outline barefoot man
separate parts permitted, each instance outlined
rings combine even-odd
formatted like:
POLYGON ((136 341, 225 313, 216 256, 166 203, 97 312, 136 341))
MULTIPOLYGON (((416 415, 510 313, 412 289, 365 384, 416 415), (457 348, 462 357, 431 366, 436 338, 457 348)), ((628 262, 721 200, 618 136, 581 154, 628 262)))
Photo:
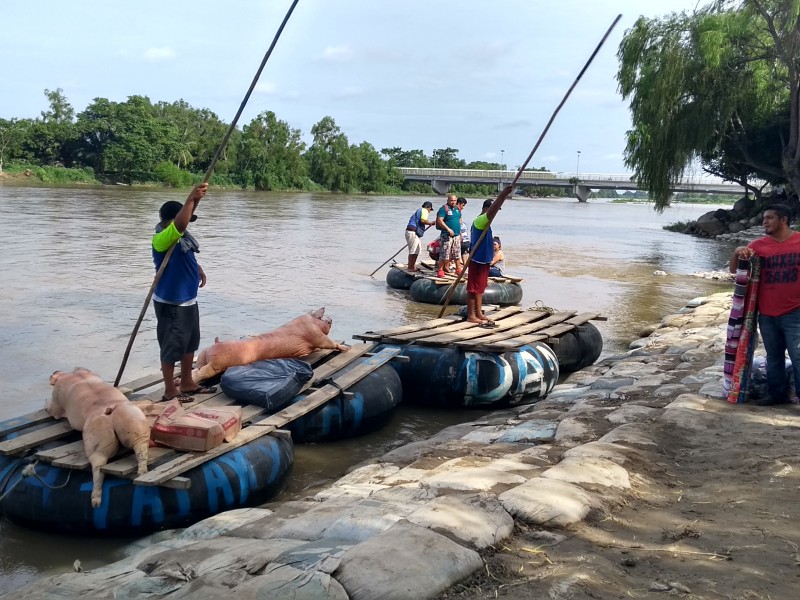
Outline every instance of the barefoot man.
POLYGON ((494 256, 493 237, 490 224, 501 207, 502 203, 511 193, 514 188, 507 186, 494 201, 488 199, 484 201, 481 214, 473 221, 470 235, 472 258, 469 265, 467 281, 467 292, 468 322, 477 323, 484 327, 495 327, 495 323, 486 317, 482 311, 482 298, 487 286, 490 266, 494 256), (482 233, 488 229, 479 246, 475 247, 477 242, 482 233))

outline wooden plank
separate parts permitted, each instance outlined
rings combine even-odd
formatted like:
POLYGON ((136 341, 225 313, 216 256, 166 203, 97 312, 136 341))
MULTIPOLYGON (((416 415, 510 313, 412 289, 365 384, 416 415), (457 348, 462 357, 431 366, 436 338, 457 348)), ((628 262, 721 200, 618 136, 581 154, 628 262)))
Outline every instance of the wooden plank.
MULTIPOLYGON (((452 342, 457 346, 462 347, 474 348, 477 344, 483 347, 488 347, 498 342, 508 340, 513 340, 517 337, 538 332, 542 329, 557 324, 574 315, 575 311, 565 311, 551 315, 545 312, 539 311, 530 311, 530 314, 537 316, 527 324, 517 326, 510 330, 498 332, 498 329, 483 330, 490 334, 483 338, 472 340, 466 339, 462 341, 456 341, 452 342)), ((539 339, 545 339, 549 336, 545 335, 539 339)))
POLYGON ((0 422, 0 436, 2 436, 37 425, 52 419, 43 408, 28 414, 13 418, 0 422))
POLYGON ((124 394, 126 395, 163 383, 163 376, 159 373, 157 374, 153 374, 140 378, 128 383, 122 384, 117 388, 124 394))
POLYGON ((435 319, 414 324, 388 329, 376 331, 368 331, 363 334, 356 334, 351 337, 358 339, 372 341, 379 341, 385 336, 391 336, 409 333, 428 329, 450 324, 454 322, 464 320, 459 314, 453 314, 439 319, 435 319))
MULTIPOLYGON (((403 343, 437 335, 477 327, 477 323, 470 323, 466 321, 461 317, 457 315, 457 319, 451 319, 449 323, 433 327, 423 327, 408 333, 393 334, 383 336, 380 341, 386 343, 403 343)), ((485 314, 491 314, 492 318, 499 320, 520 313, 523 309, 518 306, 510 306, 496 311, 488 312, 485 314)), ((426 322, 432 324, 443 320, 443 318, 426 322)))
MULTIPOLYGON (((461 339, 452 341, 455 345, 460 346, 472 347, 476 344, 487 345, 499 341, 510 339, 519 335, 528 333, 532 330, 529 326, 547 317, 547 313, 536 311, 526 311, 526 313, 497 322, 499 327, 492 329, 479 329, 485 335, 478 340, 461 339)), ((533 327, 539 327, 538 324, 533 327)))
MULTIPOLYGON (((156 468, 144 475, 136 477, 133 482, 139 485, 160 485, 172 478, 234 448, 238 447, 284 426, 290 422, 318 408, 339 394, 339 387, 327 384, 301 401, 242 430, 235 440, 203 453, 186 453, 156 468)), ((337 385, 345 389, 387 362, 401 350, 397 348, 385 348, 377 354, 364 360, 364 362, 336 379, 337 385)))
POLYGON ((574 325, 580 325, 584 324, 589 321, 594 320, 605 321, 608 319, 602 316, 598 313, 589 312, 579 314, 568 320, 567 322, 574 325))
MULTIPOLYGON (((136 473, 138 466, 137 459, 132 452, 110 463, 101 468, 104 473, 119 477, 124 477, 136 473)), ((148 466, 167 458, 175 456, 179 452, 174 449, 166 447, 157 446, 149 448, 148 455, 148 466)), ((82 468, 76 466, 68 468, 82 468)), ((63 467, 68 465, 59 465, 63 467)))
POLYGON ((31 432, 22 434, 13 439, 0 442, 0 454, 8 455, 21 453, 44 443, 59 439, 74 431, 67 421, 63 420, 52 425, 41 428, 31 432))
POLYGON ((52 462, 55 460, 78 453, 83 454, 84 450, 83 440, 81 439, 74 442, 61 445, 54 448, 43 450, 39 450, 35 455, 37 459, 46 462, 52 462))
POLYGON ((552 339, 545 335, 536 333, 524 336, 525 342, 518 341, 524 338, 516 338, 505 341, 500 341, 489 344, 484 344, 482 339, 475 340, 471 347, 469 340, 458 345, 466 351, 483 352, 502 352, 515 350, 526 344, 529 344, 538 341, 548 341, 552 339))
POLYGON ((526 311, 507 318, 495 319, 496 328, 484 328, 475 323, 469 323, 473 327, 467 331, 440 334, 421 340, 423 343, 442 344, 448 344, 452 342, 477 338, 483 338, 493 336, 506 335, 506 339, 513 336, 518 327, 530 324, 531 322, 542 318, 543 314, 531 311, 526 311))

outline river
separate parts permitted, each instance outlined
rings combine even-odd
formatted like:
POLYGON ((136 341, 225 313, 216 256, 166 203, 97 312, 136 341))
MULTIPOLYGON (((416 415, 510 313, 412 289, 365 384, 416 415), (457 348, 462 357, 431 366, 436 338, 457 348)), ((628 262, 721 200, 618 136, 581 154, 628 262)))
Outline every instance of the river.
MULTIPOLYGON (((85 366, 113 381, 153 276, 149 241, 161 203, 169 199, 184 201, 187 192, 123 187, 71 188, 0 186, 0 218, 2 233, 0 305, 0 420, 40 409, 49 393, 48 377, 54 370, 85 366)), ((409 216, 426 198, 295 193, 262 193, 212 189, 200 206, 191 229, 200 242, 199 260, 209 279, 199 296, 203 348, 216 337, 235 338, 271 330, 304 312, 324 306, 334 322, 330 337, 350 343, 353 334, 435 317, 439 307, 412 303, 404 293, 386 288, 384 268, 371 278, 368 274, 399 249, 398 259, 405 260, 404 229, 409 216)), ((609 320, 596 323, 605 338, 604 355, 624 350, 643 325, 655 322, 693 297, 725 288, 726 284, 690 277, 691 273, 723 268, 732 245, 663 231, 663 224, 694 219, 715 207, 679 204, 658 215, 650 205, 610 203, 602 200, 581 204, 572 199, 512 199, 506 202, 492 229, 502 238, 508 272, 523 278, 523 307, 540 302, 554 308, 601 312, 609 320), (655 270, 665 271, 668 276, 653 276, 655 270)), ((422 439, 451 424, 474 419, 477 413, 412 410, 402 406, 388 427, 374 435, 324 446, 297 446, 293 480, 282 499, 306 495, 360 461, 408 441, 422 439)), ((65 538, 17 528, 0 518, 0 595, 38 576, 68 570, 78 558, 86 569, 119 558, 124 541, 65 538)), ((122 382, 153 373, 159 368, 154 313, 149 308, 136 339, 122 382)), ((470 221, 479 212, 482 198, 470 199, 464 214, 470 221)))

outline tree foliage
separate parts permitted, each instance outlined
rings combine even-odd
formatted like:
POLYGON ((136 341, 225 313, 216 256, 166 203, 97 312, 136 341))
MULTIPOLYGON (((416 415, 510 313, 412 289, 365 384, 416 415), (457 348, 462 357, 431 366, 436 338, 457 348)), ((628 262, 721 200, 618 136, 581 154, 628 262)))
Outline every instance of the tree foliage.
POLYGON ((662 209, 669 203, 670 187, 698 162, 706 172, 742 184, 757 193, 763 182, 788 184, 800 191, 800 157, 798 143, 800 84, 800 35, 798 31, 799 0, 718 0, 692 13, 681 13, 653 19, 640 18, 626 34, 617 53, 620 63, 617 79, 622 97, 629 100, 633 127, 628 133, 625 157, 627 165, 632 168, 639 184, 650 193, 657 209, 662 209))

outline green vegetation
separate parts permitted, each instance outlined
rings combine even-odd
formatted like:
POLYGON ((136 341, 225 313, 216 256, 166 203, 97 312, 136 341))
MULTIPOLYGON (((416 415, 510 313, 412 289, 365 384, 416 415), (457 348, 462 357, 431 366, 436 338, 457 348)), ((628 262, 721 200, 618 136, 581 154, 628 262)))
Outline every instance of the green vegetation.
POLYGON ((691 165, 699 162, 706 172, 743 185, 758 198, 765 182, 774 185, 787 184, 794 196, 800 189, 800 56, 800 0, 716 0, 693 13, 674 13, 662 18, 640 18, 624 37, 618 52, 620 63, 617 77, 621 94, 630 102, 632 121, 625 154, 626 164, 634 170, 638 183, 647 190, 659 211, 670 203, 669 184, 677 181, 691 165))
MULTIPOLYGON (((145 96, 131 96, 124 103, 98 98, 77 115, 61 89, 44 91, 49 107, 36 119, 0 119, 0 172, 16 176, 26 176, 53 183, 106 183, 151 184, 175 187, 187 187, 202 180, 228 127, 212 111, 192 107, 184 101, 153 103, 145 96)), ((469 163, 458 157, 458 150, 451 147, 436 149, 427 157, 422 150, 407 150, 397 147, 378 150, 369 143, 352 144, 330 116, 325 116, 311 128, 312 144, 307 148, 300 130, 292 128, 269 110, 234 131, 212 174, 211 183, 216 186, 250 188, 258 190, 298 190, 394 194, 431 192, 429 184, 405 182, 397 167, 416 167, 502 169, 500 164, 480 161, 469 163)), ((455 185, 454 193, 475 196, 496 194, 495 185, 455 185)))
POLYGON ((663 229, 669 231, 673 232, 684 233, 688 230, 689 226, 695 222, 691 220, 685 221, 679 221, 668 224, 663 226, 663 229))

